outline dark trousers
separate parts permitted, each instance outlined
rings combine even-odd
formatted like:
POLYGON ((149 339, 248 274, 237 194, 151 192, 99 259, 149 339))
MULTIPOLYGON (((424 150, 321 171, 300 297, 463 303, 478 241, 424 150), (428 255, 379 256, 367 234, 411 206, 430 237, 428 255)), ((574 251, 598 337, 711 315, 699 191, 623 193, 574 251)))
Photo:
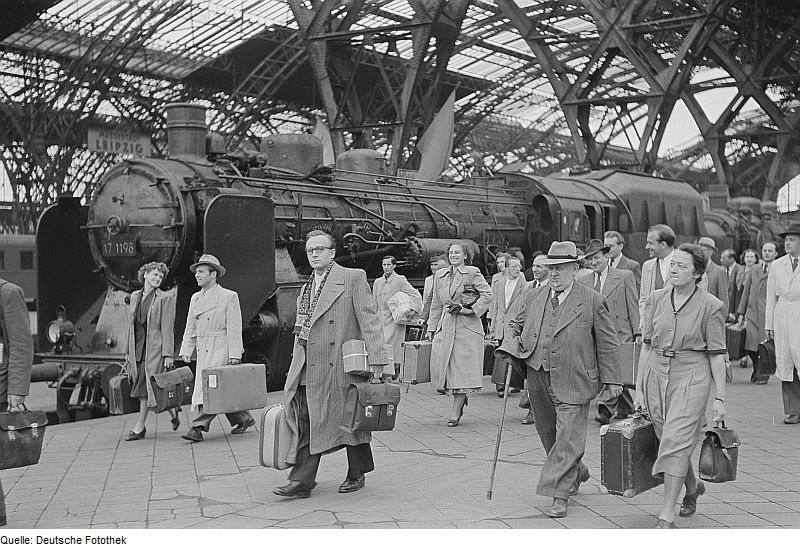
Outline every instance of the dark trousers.
MULTIPOLYGON (((210 424, 217 414, 204 414, 202 405, 198 405, 198 415, 192 422, 192 427, 200 428, 203 431, 208 432, 209 430, 210 424)), ((225 415, 231 426, 235 426, 241 424, 250 419, 253 419, 249 411, 237 411, 239 412, 227 413, 225 415)))
POLYGON ((800 415, 800 380, 798 377, 797 369, 793 369, 793 380, 790 382, 782 381, 782 391, 784 410, 785 415, 800 415))
POLYGON ((536 490, 537 494, 557 498, 568 499, 570 487, 577 477, 579 472, 588 469, 581 461, 585 451, 589 403, 579 405, 564 403, 558 400, 552 389, 549 372, 542 369, 535 370, 528 367, 528 383, 532 410, 538 435, 547 454, 536 490))
MULTIPOLYGON (((6 526, 6 508, 4 492, 1 480, 0 483, 0 526, 6 526)), ((0 412, 6 411, 8 407, 8 402, 0 402, 0 412)))
MULTIPOLYGON (((298 417, 299 441, 296 462, 289 475, 289 480, 301 482, 305 487, 313 487, 319 466, 322 453, 310 454, 310 421, 307 402, 306 387, 300 384, 295 398, 299 404, 298 417)), ((347 477, 351 479, 357 479, 364 474, 374 470, 374 463, 370 443, 364 443, 357 445, 345 445, 348 462, 348 468, 347 477)), ((342 448, 338 447, 330 451, 335 451, 342 448)))

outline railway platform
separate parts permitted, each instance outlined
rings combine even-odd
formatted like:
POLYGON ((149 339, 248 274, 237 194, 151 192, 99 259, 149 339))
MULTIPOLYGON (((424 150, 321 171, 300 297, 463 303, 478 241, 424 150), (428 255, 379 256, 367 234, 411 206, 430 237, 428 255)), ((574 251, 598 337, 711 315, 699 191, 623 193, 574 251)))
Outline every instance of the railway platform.
MULTIPOLYGON (((510 398, 492 501, 485 499, 501 403, 486 376, 484 391, 471 398, 459 428, 446 427, 451 398, 437 395, 430 384, 415 385, 403 393, 395 431, 376 433, 373 448, 377 470, 367 476, 365 489, 347 495, 336 492, 347 468, 344 451, 323 457, 316 488, 309 499, 286 500, 272 494, 273 487, 285 483, 286 472, 262 468, 258 462, 258 433, 252 430, 243 435, 232 435, 223 417, 216 418, 204 442, 193 444, 179 438, 187 427, 187 409, 181 414, 182 428, 173 433, 167 413, 149 417, 146 439, 127 443, 123 438, 135 423, 135 414, 47 427, 40 464, 33 467, 0 472, 7 498, 9 528, 440 528, 511 528, 522 529, 651 528, 655 522, 662 495, 662 486, 630 499, 603 493, 600 484, 600 426, 590 420, 585 461, 593 475, 570 504, 568 517, 554 520, 543 514, 552 501, 532 494, 545 456, 534 427, 520 424, 525 411, 517 407, 517 394, 510 398)), ((773 377, 765 387, 749 383, 749 371, 734 366, 734 381, 728 388, 728 426, 737 429, 742 440, 737 481, 724 484, 708 484, 694 517, 677 520, 678 528, 800 528, 800 425, 783 425, 780 382, 773 377)), ((269 404, 280 402, 282 393, 270 393, 269 404)))

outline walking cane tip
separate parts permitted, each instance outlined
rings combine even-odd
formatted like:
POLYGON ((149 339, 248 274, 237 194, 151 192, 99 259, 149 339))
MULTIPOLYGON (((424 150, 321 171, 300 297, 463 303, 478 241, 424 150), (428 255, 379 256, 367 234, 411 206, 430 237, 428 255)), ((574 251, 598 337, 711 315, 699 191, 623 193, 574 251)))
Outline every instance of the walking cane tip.
POLYGON ((492 500, 492 490, 488 490, 487 493, 486 498, 487 496, 487 500, 492 500))

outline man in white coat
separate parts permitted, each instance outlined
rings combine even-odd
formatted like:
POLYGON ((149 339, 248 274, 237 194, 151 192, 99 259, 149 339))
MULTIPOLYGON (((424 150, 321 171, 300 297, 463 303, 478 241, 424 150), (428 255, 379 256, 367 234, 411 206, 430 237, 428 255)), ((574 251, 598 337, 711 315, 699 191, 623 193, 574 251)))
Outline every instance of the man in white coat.
MULTIPOLYGON (((190 270, 194 273, 200 290, 191 297, 186 326, 179 354, 184 362, 189 363, 195 350, 197 354, 194 391, 192 398, 192 409, 198 408, 198 417, 192 422, 192 426, 182 438, 194 442, 203 442, 202 431, 208 432, 210 424, 216 414, 205 414, 203 410, 202 371, 208 367, 229 364, 239 364, 244 351, 242 340, 242 320, 238 294, 234 291, 223 288, 217 282, 226 272, 216 257, 210 254, 203 254, 197 262, 190 266, 190 270)), ((255 420, 247 410, 224 414, 233 427, 232 434, 240 434, 255 425, 255 420)))
POLYGON ((797 335, 797 327, 800 322, 800 224, 794 222, 787 231, 779 235, 784 241, 786 255, 774 261, 769 270, 767 287, 765 328, 768 337, 774 337, 776 356, 776 374, 782 381, 782 392, 785 417, 784 424, 800 424, 800 380, 797 375, 800 364, 800 339, 797 335))
POLYGON ((405 276, 396 273, 396 258, 392 256, 384 256, 382 260, 383 276, 374 280, 372 292, 374 304, 383 326, 384 342, 392 348, 394 367, 394 373, 398 374, 403 355, 402 343, 405 339, 405 325, 395 321, 387 302, 396 294, 401 293, 407 294, 416 305, 422 310, 422 298, 419 293, 407 280, 405 276))

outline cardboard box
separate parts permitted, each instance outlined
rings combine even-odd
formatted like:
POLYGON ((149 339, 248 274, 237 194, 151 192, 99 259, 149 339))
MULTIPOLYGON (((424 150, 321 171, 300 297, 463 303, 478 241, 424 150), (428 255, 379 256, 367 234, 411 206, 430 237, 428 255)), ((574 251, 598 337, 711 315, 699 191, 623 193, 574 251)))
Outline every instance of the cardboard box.
POLYGON ((266 385, 266 366, 262 364, 239 364, 208 367, 202 371, 203 413, 215 414, 249 410, 265 407, 267 402, 266 385))
POLYGON ((627 387, 635 388, 636 384, 636 379, 638 372, 638 364, 642 345, 634 342, 627 342, 621 344, 619 356, 622 367, 622 383, 627 387))

